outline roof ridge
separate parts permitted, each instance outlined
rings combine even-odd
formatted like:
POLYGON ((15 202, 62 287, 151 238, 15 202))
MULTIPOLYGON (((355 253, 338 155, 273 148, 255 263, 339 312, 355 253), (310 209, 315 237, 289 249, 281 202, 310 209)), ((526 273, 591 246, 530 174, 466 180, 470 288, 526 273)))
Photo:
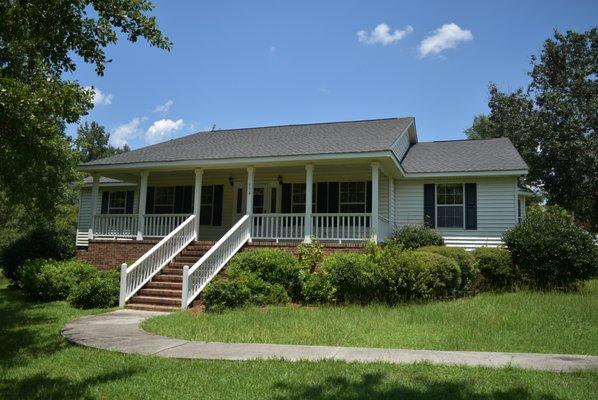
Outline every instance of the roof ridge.
POLYGON ((436 140, 428 142, 419 142, 422 143, 434 143, 451 142, 470 141, 470 142, 477 141, 485 141, 501 139, 505 139, 507 137, 497 137, 495 138, 491 138, 471 139, 467 139, 469 138, 463 139, 454 139, 440 140, 436 140))

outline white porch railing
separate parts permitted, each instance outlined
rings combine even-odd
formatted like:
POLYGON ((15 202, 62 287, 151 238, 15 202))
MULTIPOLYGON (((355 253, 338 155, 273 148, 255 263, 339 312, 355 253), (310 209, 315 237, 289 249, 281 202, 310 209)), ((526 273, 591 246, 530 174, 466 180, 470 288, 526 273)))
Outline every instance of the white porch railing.
POLYGON ((93 233, 94 237, 135 237, 137 233, 138 221, 138 214, 97 214, 93 216, 93 233))
POLYGON ((367 213, 342 214, 336 213, 317 213, 313 215, 313 222, 312 231, 315 238, 321 240, 366 240, 370 238, 371 230, 371 214, 367 213))
POLYGON ((191 215, 140 258, 127 268, 126 264, 122 265, 121 270, 120 293, 119 306, 123 307, 125 303, 157 273, 171 261, 176 255, 196 238, 194 226, 195 215, 191 215))
POLYGON ((300 214, 281 213, 277 214, 252 214, 251 237, 256 239, 273 240, 298 240, 304 238, 305 222, 305 214, 300 214))
POLYGON ((383 216, 379 216, 378 221, 378 228, 379 232, 378 234, 378 238, 377 238, 379 242, 384 241, 392 234, 392 228, 389 219, 383 216))
POLYGON ((182 301, 181 305, 182 309, 186 309, 191 303, 201 292, 204 288, 218 273, 226 264, 243 246, 250 239, 251 229, 251 219, 249 215, 245 215, 199 260, 190 268, 186 265, 183 270, 183 282, 182 301))
POLYGON ((189 217, 189 214, 146 214, 144 217, 144 226, 143 237, 163 237, 167 235, 189 217))

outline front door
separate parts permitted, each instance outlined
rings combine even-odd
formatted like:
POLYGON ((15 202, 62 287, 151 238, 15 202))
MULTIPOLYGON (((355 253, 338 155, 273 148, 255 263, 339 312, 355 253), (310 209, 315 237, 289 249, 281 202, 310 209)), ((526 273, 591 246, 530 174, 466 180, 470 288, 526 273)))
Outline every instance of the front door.
MULTIPOLYGON (((254 184, 253 203, 253 214, 262 214, 270 212, 269 205, 269 201, 268 184, 254 184)), ((233 210, 234 222, 238 221, 246 213, 246 184, 236 184, 234 192, 233 210)))

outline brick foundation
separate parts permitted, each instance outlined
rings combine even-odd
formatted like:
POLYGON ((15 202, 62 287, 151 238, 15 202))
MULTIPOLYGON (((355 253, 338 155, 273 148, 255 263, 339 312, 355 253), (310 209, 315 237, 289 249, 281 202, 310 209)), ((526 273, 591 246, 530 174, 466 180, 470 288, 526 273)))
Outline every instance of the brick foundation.
POLYGON ((124 262, 130 264, 139 258, 158 242, 157 240, 147 240, 139 241, 133 240, 129 241, 119 240, 90 240, 87 248, 78 248, 76 258, 80 260, 88 262, 101 270, 109 269, 120 266, 124 262))

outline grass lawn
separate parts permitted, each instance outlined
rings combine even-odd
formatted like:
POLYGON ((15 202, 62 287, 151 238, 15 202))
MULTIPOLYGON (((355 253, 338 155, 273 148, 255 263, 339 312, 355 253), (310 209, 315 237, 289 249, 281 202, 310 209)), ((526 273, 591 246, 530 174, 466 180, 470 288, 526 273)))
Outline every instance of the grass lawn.
POLYGON ((105 399, 116 398, 139 399, 155 398, 166 399, 334 399, 442 399, 511 400, 524 398, 533 399, 594 399, 598 390, 598 373, 587 372, 573 373, 556 373, 501 369, 432 366, 427 365, 396 366, 388 364, 353 364, 337 362, 221 361, 175 360, 115 353, 70 345, 60 337, 59 330, 68 321, 78 316, 90 313, 72 309, 64 302, 38 304, 25 301, 20 293, 6 287, 6 280, 0 279, 0 399, 105 399))
POLYGON ((201 314, 181 312, 148 320, 142 326, 148 331, 167 336, 195 340, 230 342, 247 342, 354 346, 422 349, 558 353, 598 355, 598 278, 587 283, 579 293, 568 294, 556 293, 531 293, 485 294, 475 297, 453 301, 393 307, 380 306, 316 307, 274 307, 241 309, 218 314, 201 314))

